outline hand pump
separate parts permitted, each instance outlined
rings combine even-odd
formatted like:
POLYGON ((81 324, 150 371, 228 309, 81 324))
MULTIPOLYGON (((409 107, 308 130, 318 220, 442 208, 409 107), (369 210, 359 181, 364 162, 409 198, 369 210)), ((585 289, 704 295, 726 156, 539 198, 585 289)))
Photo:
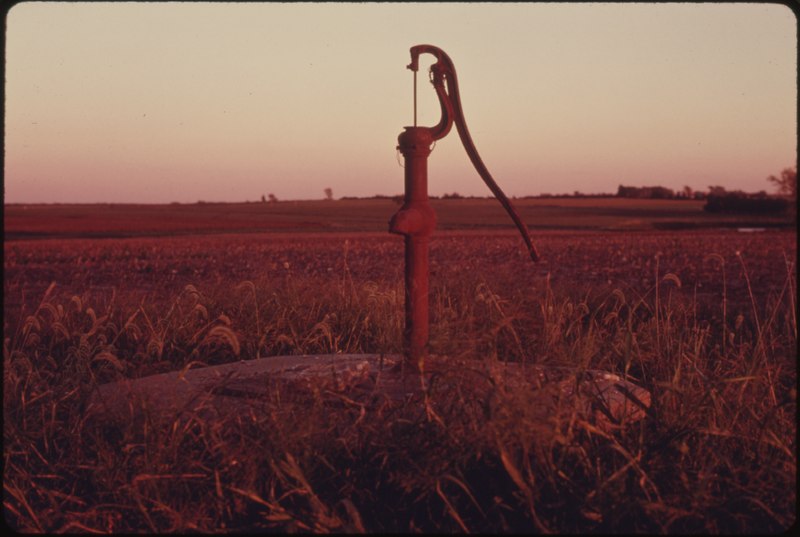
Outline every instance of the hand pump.
POLYGON ((508 199, 492 177, 480 158, 467 129, 461 106, 455 69, 451 59, 443 50, 431 45, 417 45, 410 49, 411 63, 406 67, 414 72, 414 127, 408 127, 399 135, 397 148, 405 158, 405 189, 404 204, 389 222, 389 232, 405 235, 405 322, 404 341, 405 361, 413 370, 422 371, 427 351, 429 321, 428 310, 428 264, 429 238, 436 224, 435 214, 429 203, 427 187, 427 159, 432 149, 431 144, 447 135, 454 122, 467 154, 478 173, 509 214, 522 235, 533 261, 538 261, 539 256, 530 238, 527 228, 508 199), (430 78, 440 102, 442 115, 438 124, 432 127, 417 127, 416 122, 416 73, 419 67, 419 56, 424 53, 432 54, 438 60, 430 67, 430 78))

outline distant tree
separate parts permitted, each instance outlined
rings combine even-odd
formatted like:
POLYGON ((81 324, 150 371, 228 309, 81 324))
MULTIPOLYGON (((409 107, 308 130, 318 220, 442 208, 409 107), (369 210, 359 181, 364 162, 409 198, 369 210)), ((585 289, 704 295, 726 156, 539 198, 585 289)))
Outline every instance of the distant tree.
POLYGON ((269 203, 270 202, 277 202, 278 200, 276 196, 272 193, 271 192, 268 196, 269 203))
POLYGON ((778 177, 771 175, 766 179, 773 184, 777 189, 780 196, 786 197, 792 200, 796 200, 796 189, 797 185, 796 174, 796 168, 785 168, 778 177))
POLYGON ((779 178, 772 175, 766 179, 777 187, 779 195, 788 200, 789 204, 788 212, 792 221, 796 223, 797 211, 796 205, 797 197, 797 187, 796 168, 785 168, 781 173, 779 178))
POLYGON ((652 188, 652 192, 651 197, 655 199, 670 199, 675 197, 675 192, 671 189, 665 187, 657 186, 652 188))
POLYGON ((683 196, 687 199, 692 199, 694 194, 693 190, 690 186, 686 185, 687 186, 684 186, 682 190, 683 196))
POLYGON ((724 196, 728 193, 727 192, 725 188, 721 186, 709 186, 708 196, 717 196, 719 197, 724 196))
POLYGON ((790 210, 790 203, 787 199, 771 197, 761 197, 756 194, 748 194, 741 191, 734 191, 722 196, 709 195, 704 208, 705 211, 715 213, 730 213, 776 215, 785 214, 790 210))
POLYGON ((620 197, 630 197, 632 187, 627 187, 620 184, 618 187, 617 196, 620 197))
POLYGON ((675 197, 675 192, 671 189, 660 186, 631 187, 619 185, 616 196, 619 197, 645 199, 669 199, 675 197))
POLYGON ((333 192, 331 188, 329 187, 324 189, 325 199, 329 201, 333 199, 333 192))
POLYGON ((267 201, 266 196, 262 194, 261 198, 261 202, 264 203, 268 202, 267 201))

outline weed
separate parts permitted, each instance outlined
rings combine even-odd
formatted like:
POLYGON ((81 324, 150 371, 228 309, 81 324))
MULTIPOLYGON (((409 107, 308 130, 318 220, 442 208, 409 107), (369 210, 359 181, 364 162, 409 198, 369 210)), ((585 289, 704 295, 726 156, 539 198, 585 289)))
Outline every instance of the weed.
POLYGON ((400 258, 398 245, 379 239, 330 244, 262 243, 160 239, 102 244, 87 241, 75 254, 38 243, 7 245, 3 340, 4 512, 7 524, 21 532, 207 532, 211 531, 408 532, 779 532, 794 523, 796 479, 796 255, 793 236, 777 235, 771 244, 732 234, 647 237, 621 235, 544 236, 540 249, 552 254, 539 266, 522 265, 513 240, 449 239, 432 243, 431 346, 441 365, 424 394, 397 404, 362 392, 336 393, 313 383, 303 390, 277 384, 245 414, 195 412, 160 425, 146 410, 120 425, 93 420, 84 411, 94 386, 104 382, 219 363, 285 354, 400 352, 403 316, 400 271, 375 260, 400 258), (652 393, 648 418, 609 432, 582 415, 552 384, 511 387, 469 360, 510 361, 607 370, 641 384, 652 393), (132 255, 155 272, 126 271, 132 255), (77 271, 70 255, 96 260, 77 271), (219 253, 239 250, 234 260, 219 253))

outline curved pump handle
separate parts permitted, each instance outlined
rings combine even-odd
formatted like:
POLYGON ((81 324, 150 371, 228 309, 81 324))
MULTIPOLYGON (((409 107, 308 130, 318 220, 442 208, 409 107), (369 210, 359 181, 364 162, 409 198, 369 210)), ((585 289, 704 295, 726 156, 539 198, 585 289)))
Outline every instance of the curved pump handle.
POLYGON ((494 180, 480 157, 473 143, 465 122, 459 96, 456 72, 452 61, 444 51, 432 45, 423 44, 410 47, 411 63, 406 67, 415 72, 419 70, 419 56, 424 53, 432 54, 438 60, 430 68, 431 81, 439 99, 442 111, 442 116, 438 124, 430 129, 435 141, 447 135, 454 122, 463 145, 472 163, 483 180, 511 217, 521 234, 528 248, 531 257, 534 262, 539 261, 539 255, 529 235, 528 230, 513 206, 499 186, 494 180))

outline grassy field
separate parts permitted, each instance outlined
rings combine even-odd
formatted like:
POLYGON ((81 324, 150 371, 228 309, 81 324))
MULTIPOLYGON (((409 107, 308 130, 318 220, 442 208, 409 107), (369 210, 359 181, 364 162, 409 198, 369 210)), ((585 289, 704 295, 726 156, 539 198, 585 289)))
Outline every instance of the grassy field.
POLYGON ((596 200, 546 200, 568 206, 546 208, 541 200, 518 200, 543 260, 534 265, 501 209, 481 200, 436 201, 442 229, 431 239, 431 352, 439 359, 505 360, 608 370, 649 389, 653 403, 646 419, 609 432, 565 406, 542 420, 534 389, 507 390, 461 369, 446 373, 451 389, 430 388, 425 400, 389 405, 315 391, 274 393, 254 415, 209 421, 195 415, 160 426, 147 416, 117 426, 88 419, 85 410, 96 384, 180 369, 193 362, 212 364, 295 353, 400 353, 403 317, 402 238, 386 234, 386 221, 399 206, 388 200, 264 204, 94 207, 6 206, 4 254, 4 514, 6 525, 21 532, 211 532, 296 531, 584 533, 636 532, 773 533, 796 523, 796 392, 797 376, 796 231, 773 229, 751 233, 705 228, 709 221, 694 202, 592 205, 596 200), (657 223, 682 221, 701 227, 679 232, 652 229, 657 223), (635 231, 595 231, 595 227, 624 228, 627 220, 635 231), (547 230, 558 221, 572 222, 574 229, 547 230), (489 230, 471 228, 486 219, 489 230))
MULTIPOLYGON (((100 204, 96 205, 6 205, 4 219, 5 238, 74 237, 120 237, 207 233, 284 232, 340 232, 347 231, 386 232, 389 218, 399 207, 392 199, 364 199, 327 201, 289 201, 270 203, 210 203, 155 205, 100 204)), ((785 219, 780 217, 708 214, 702 210, 704 202, 676 200, 641 200, 610 198, 532 198, 514 200, 515 207, 531 229, 570 229, 637 230, 727 227, 771 227, 785 224, 785 219)), ((430 201, 437 215, 439 230, 512 229, 514 225, 497 200, 485 198, 436 200, 430 201)))

